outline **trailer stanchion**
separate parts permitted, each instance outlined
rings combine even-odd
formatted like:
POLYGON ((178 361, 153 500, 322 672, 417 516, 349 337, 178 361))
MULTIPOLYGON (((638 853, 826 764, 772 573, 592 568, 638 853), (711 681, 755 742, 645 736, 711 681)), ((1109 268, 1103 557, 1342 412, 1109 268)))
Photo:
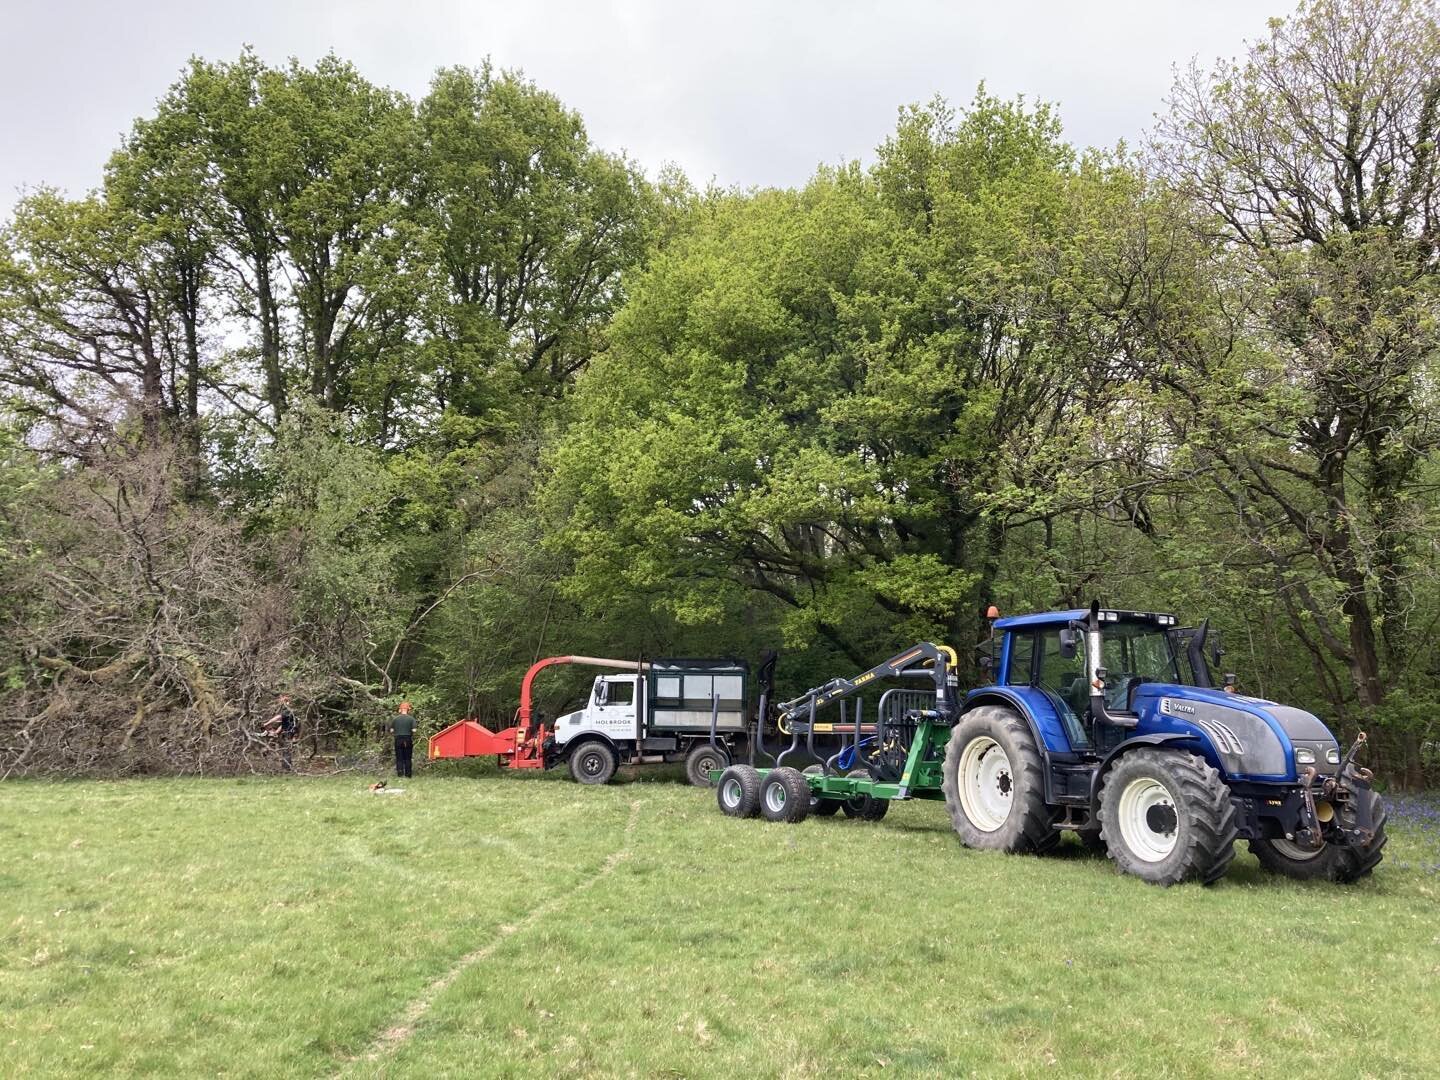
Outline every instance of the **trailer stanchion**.
MULTIPOLYGON (((861 719, 863 711, 863 698, 857 698, 855 703, 854 743, 847 744, 845 740, 845 733, 842 731, 840 745, 835 754, 831 755, 823 764, 823 775, 831 775, 832 769, 837 775, 840 770, 839 760, 845 754, 846 750, 852 747, 857 755, 861 736, 861 719)), ((845 702, 841 701, 843 727, 845 702)))
MULTIPOLYGON (((775 759, 776 768, 783 767, 784 759, 798 750, 800 733, 798 727, 792 726, 792 737, 790 746, 775 759)), ((808 707, 808 724, 812 732, 815 722, 817 703, 815 696, 812 692, 809 696, 808 707)))
MULTIPOLYGON (((814 747, 815 725, 815 710, 813 704, 812 707, 807 727, 806 750, 807 755, 813 760, 816 756, 814 747)), ((842 701, 840 706, 842 714, 842 723, 845 703, 842 701)))

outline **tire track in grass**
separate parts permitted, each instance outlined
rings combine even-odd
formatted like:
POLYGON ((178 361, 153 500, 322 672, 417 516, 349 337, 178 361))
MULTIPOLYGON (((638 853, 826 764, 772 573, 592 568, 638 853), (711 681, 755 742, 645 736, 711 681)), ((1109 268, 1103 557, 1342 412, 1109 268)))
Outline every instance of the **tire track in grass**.
POLYGON ((589 890, 612 873, 632 852, 633 836, 642 803, 632 800, 620 846, 608 856, 597 870, 577 885, 531 909, 529 913, 513 924, 500 925, 497 929, 497 937, 485 945, 464 955, 407 1004, 395 1022, 388 1027, 362 1052, 349 1058, 333 1075, 344 1075, 350 1066, 361 1062, 374 1063, 388 1057, 412 1037, 417 1026, 436 1000, 463 974, 473 966, 486 960, 505 944, 559 909, 567 902, 589 890))

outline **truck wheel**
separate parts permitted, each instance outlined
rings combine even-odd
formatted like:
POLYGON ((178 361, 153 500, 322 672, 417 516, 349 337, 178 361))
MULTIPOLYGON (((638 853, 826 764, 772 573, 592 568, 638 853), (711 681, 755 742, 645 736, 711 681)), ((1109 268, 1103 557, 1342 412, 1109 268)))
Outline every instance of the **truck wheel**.
MULTIPOLYGON (((832 816, 839 812, 841 805, 841 800, 822 798, 812 792, 810 797, 809 814, 820 816, 832 816)), ((804 776, 824 775, 824 767, 819 764, 812 764, 801 771, 804 776)))
POLYGON ((1061 836, 1053 826, 1055 812, 1045 803, 1043 761, 1025 721, 1012 710, 997 706, 981 706, 966 714, 951 734, 943 767, 943 791, 953 827, 966 847, 1015 853, 1048 851, 1057 845, 1061 836))
POLYGON ((759 811, 761 779, 757 770, 747 765, 735 765, 724 769, 716 787, 718 804, 723 813, 733 817, 745 818, 754 816, 759 811))
POLYGON ((766 820, 779 822, 796 823, 803 821, 809 812, 810 792, 807 782, 799 771, 789 767, 780 767, 770 771, 763 779, 760 792, 760 813, 766 820))
POLYGON ((1125 753, 1105 776, 1101 786, 1099 818, 1108 853, 1119 870, 1163 886, 1193 880, 1209 885, 1224 875, 1233 859, 1238 822, 1229 791, 1217 771, 1191 752, 1144 748, 1125 753))
POLYGON ((1324 880, 1342 883, 1352 883, 1368 875, 1383 858, 1383 849, 1388 839, 1385 829, 1387 814, 1383 804, 1373 792, 1365 792, 1376 801, 1371 814, 1376 826, 1371 843, 1363 848, 1326 843, 1316 851, 1280 838, 1269 839, 1259 838, 1248 841, 1250 849, 1265 870, 1299 880, 1324 880))
POLYGON ((688 753, 685 760, 685 769, 687 780, 694 786, 711 786, 709 772, 724 769, 729 765, 728 756, 723 749, 712 747, 706 741, 695 745, 688 753))
POLYGON ((608 783, 612 779, 617 767, 617 760, 614 750, 607 744, 597 740, 590 740, 571 751, 569 758, 569 768, 573 779, 582 784, 597 785, 608 783))
MULTIPOLYGON (((868 794, 862 794, 843 801, 841 807, 845 815, 850 818, 867 821, 878 821, 888 813, 889 800, 877 798, 868 794)), ((867 768, 856 768, 845 774, 850 777, 873 779, 872 773, 867 768)))

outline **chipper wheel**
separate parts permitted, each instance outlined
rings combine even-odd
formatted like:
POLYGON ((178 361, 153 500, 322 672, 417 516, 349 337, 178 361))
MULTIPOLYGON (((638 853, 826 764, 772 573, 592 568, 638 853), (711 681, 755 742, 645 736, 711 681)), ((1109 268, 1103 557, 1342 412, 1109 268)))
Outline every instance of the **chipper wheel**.
POLYGON ((1238 820, 1228 790, 1217 771, 1196 755, 1181 751, 1145 748, 1125 753, 1101 781, 1099 818, 1108 853, 1120 871, 1166 886, 1189 880, 1209 884, 1223 876, 1233 859, 1238 820))
POLYGON ((951 734, 943 767, 943 792, 952 823, 962 842, 969 848, 1017 853, 1049 851, 1059 843, 1062 834, 1054 827, 1055 813, 1045 802, 1042 759, 1024 720, 1012 710, 998 706, 981 706, 966 714, 951 734))
MULTIPOLYGON (((812 793, 810 799, 809 814, 819 816, 833 816, 841 810, 841 800, 820 797, 812 793)), ((801 771, 803 775, 823 775, 824 767, 819 764, 811 764, 801 771)))
POLYGON ((1375 824, 1373 839, 1367 847, 1342 847, 1327 843, 1316 851, 1282 838, 1248 840, 1249 847, 1264 869, 1296 879, 1307 880, 1326 880, 1341 883, 1352 883, 1368 875, 1383 858, 1383 849, 1388 839, 1385 830, 1387 812, 1383 803, 1373 791, 1367 791, 1361 796, 1375 799, 1370 818, 1375 824))
POLYGON ((757 769, 747 765, 734 765, 725 769, 717 785, 717 801, 721 810, 729 816, 741 818, 753 817, 759 811, 761 780, 757 769))
POLYGON ((763 778, 760 791, 760 813, 766 820, 779 822, 796 823, 802 822, 809 813, 810 795, 809 787, 800 771, 790 767, 781 767, 772 770, 763 778))
POLYGON ((617 758, 614 750, 606 743, 596 740, 591 740, 583 743, 571 751, 569 758, 569 768, 573 779, 579 783, 591 785, 603 785, 611 780, 617 770, 617 758))
POLYGON ((708 742, 701 742, 694 746, 687 755, 685 761, 685 771, 688 782, 695 786, 711 786, 709 775, 711 771, 725 769, 729 763, 728 756, 723 749, 710 746, 708 742))

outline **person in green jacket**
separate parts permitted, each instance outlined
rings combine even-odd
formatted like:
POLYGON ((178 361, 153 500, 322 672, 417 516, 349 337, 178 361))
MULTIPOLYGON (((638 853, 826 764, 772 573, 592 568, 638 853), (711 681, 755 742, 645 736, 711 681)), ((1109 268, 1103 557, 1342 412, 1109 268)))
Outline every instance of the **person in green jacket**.
POLYGON ((390 725, 394 736, 395 764, 397 777, 412 777, 413 743, 415 724, 410 701, 401 701, 397 715, 393 717, 390 725))

